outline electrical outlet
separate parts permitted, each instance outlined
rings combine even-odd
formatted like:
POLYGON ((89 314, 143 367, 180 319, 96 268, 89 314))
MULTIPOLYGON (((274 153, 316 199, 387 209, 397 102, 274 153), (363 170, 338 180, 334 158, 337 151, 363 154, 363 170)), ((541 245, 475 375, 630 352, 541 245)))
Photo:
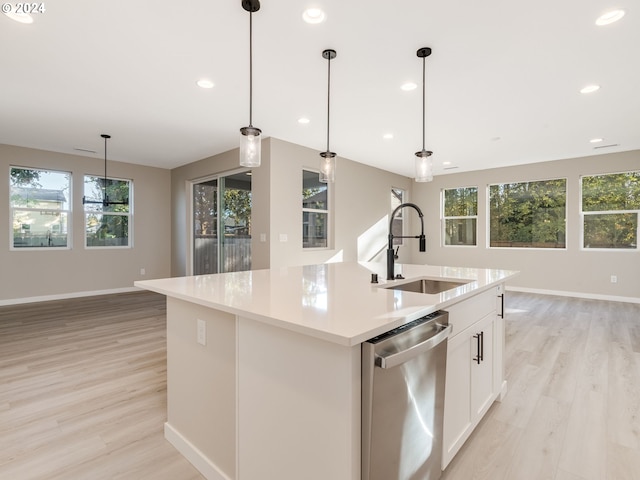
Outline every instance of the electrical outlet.
POLYGON ((141 268, 140 269, 140 275, 142 276, 146 275, 146 271, 144 267, 143 267, 141 268))
POLYGON ((197 320, 197 343, 201 345, 206 345, 206 324, 204 320, 198 319, 197 320))
POLYGON ((610 279, 611 283, 617 283, 617 276, 615 275, 611 275, 610 279))

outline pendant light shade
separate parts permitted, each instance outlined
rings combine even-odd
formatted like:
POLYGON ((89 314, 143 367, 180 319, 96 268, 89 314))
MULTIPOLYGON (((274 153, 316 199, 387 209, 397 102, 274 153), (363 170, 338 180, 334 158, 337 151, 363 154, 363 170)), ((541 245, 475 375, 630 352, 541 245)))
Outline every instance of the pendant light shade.
POLYGON ((426 57, 432 53, 431 48, 424 47, 417 50, 417 56, 423 60, 423 77, 422 81, 423 87, 423 98, 422 105, 423 109, 422 114, 423 125, 422 150, 415 153, 415 182, 428 182, 433 180, 433 166, 431 157, 433 153, 432 151, 427 151, 425 147, 426 129, 426 89, 425 87, 426 57))
POLYGON ((249 36, 250 52, 250 79, 249 112, 249 126, 240 129, 241 136, 240 141, 240 165, 247 167, 258 167, 261 163, 261 137, 260 139, 261 130, 252 125, 252 92, 253 88, 252 77, 252 14, 260 9, 260 4, 259 0, 242 0, 242 6, 244 10, 248 11, 250 20, 249 24, 250 28, 249 36))
POLYGON ((422 150, 422 151, 414 153, 416 157, 415 162, 415 182, 428 182, 433 180, 433 170, 431 157, 432 153, 431 151, 422 150))
POLYGON ((333 152, 326 151, 328 152, 321 152, 320 155, 322 159, 320 163, 320 170, 319 181, 323 183, 333 183, 335 180, 335 169, 336 171, 335 160, 336 154, 333 152))
POLYGON ((337 54, 335 50, 327 49, 322 52, 323 59, 324 57, 327 61, 328 67, 327 110, 327 150, 320 153, 321 158, 320 165, 320 170, 319 181, 323 183, 332 183, 335 181, 336 161, 336 153, 330 151, 330 88, 331 60, 335 58, 337 54))
POLYGON ((248 167, 259 167, 261 163, 261 137, 260 139, 261 130, 252 126, 248 127, 244 127, 240 129, 241 134, 240 141, 240 165, 248 167))

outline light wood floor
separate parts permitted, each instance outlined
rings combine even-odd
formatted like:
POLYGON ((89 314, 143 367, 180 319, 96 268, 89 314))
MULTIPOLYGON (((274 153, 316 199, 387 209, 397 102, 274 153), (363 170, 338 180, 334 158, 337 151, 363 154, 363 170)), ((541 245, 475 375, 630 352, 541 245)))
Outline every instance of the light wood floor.
MULTIPOLYGON (((0 480, 144 479, 173 480, 202 479, 198 472, 165 441, 162 430, 166 415, 166 386, 165 309, 163 297, 147 292, 32 304, 0 308, 0 480)), ((518 480, 539 479, 562 480, 640 480, 640 305, 575 299, 508 292, 506 299, 506 373, 510 390, 502 403, 496 403, 442 476, 444 480, 518 480)))
POLYGON ((166 346, 165 297, 147 292, 50 302, 0 308, 0 480, 58 479, 71 480, 132 479, 188 480, 204 478, 164 439, 163 426, 166 419, 166 346))
POLYGON ((539 479, 564 480, 640 480, 640 305, 636 304, 577 299, 508 292, 506 299, 506 373, 509 389, 503 403, 495 403, 471 437, 443 474, 442 480, 520 480, 539 479))

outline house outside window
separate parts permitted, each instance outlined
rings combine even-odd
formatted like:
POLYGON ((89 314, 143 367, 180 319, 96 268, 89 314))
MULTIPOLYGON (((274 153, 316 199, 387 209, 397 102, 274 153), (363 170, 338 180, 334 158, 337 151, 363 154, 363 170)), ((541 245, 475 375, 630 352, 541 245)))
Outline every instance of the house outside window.
POLYGON ((582 244, 584 249, 601 249, 638 250, 639 223, 638 218, 640 214, 640 171, 589 176, 581 176, 581 209, 583 224, 583 240, 582 244))
POLYGON ((85 244, 86 248, 103 247, 131 247, 132 191, 132 181, 126 180, 109 178, 105 179, 101 177, 86 175, 84 181, 85 244), (112 203, 104 202, 107 198, 112 203))
MULTIPOLYGON (((397 238, 404 235, 403 208, 397 212, 397 213, 393 220, 391 227, 392 234, 394 234, 393 245, 403 245, 403 238, 397 238)), ((405 190, 392 187, 391 190, 391 213, 398 207, 405 202, 406 194, 405 190)))
POLYGON ((489 237, 490 247, 528 248, 541 248, 562 249, 566 248, 566 179, 554 179, 549 180, 489 185, 489 237))
POLYGON ((478 187, 464 187, 449 189, 444 189, 442 195, 443 242, 445 246, 477 246, 478 187))
POLYGON ((10 167, 10 199, 9 203, 11 211, 12 234, 11 249, 53 248, 70 248, 70 240, 68 236, 70 224, 71 173, 20 167, 10 167))
POLYGON ((328 243, 329 206, 328 203, 328 184, 320 182, 318 172, 303 170, 302 193, 302 228, 303 248, 328 248, 328 243))

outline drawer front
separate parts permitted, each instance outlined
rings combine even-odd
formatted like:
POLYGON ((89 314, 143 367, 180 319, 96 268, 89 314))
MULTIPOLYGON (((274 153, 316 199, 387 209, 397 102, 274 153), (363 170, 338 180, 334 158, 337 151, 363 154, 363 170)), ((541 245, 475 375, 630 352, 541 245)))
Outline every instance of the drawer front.
POLYGON ((461 302, 453 305, 446 309, 449 313, 449 323, 452 327, 451 337, 461 332, 476 322, 493 312, 496 313, 496 304, 497 290, 495 287, 461 302))

